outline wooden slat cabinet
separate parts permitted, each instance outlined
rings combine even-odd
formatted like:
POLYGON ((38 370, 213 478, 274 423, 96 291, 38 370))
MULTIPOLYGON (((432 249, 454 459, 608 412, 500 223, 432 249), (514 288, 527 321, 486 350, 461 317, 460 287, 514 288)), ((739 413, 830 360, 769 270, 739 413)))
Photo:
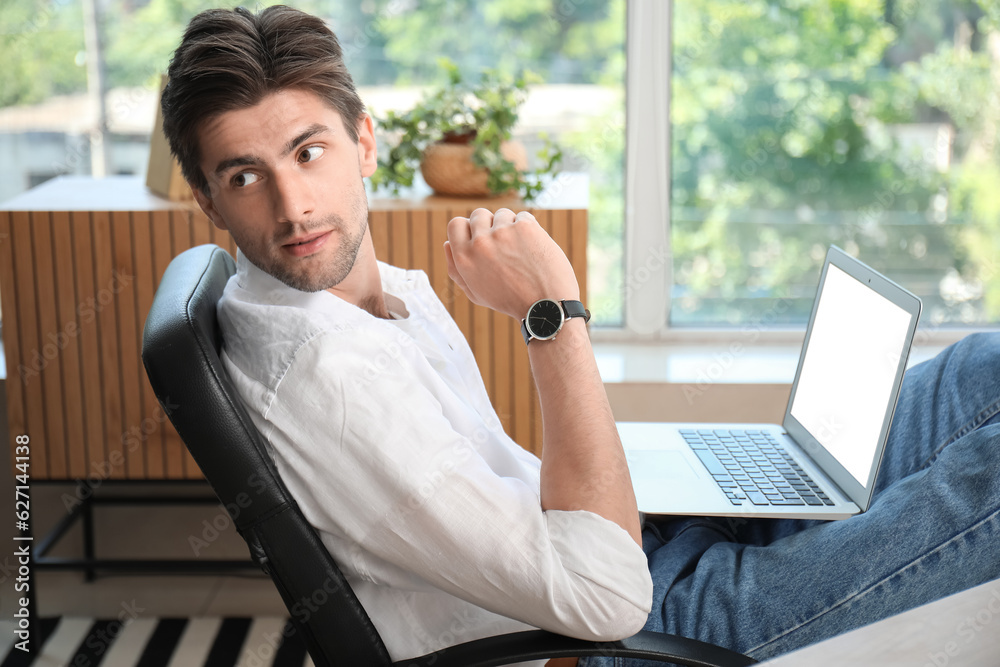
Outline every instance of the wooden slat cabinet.
MULTIPOLYGON (((235 246, 227 233, 214 228, 199 210, 152 196, 137 177, 116 177, 98 180, 63 176, 0 206, 0 299, 7 370, 7 407, 11 443, 21 434, 30 436, 33 480, 196 479, 202 476, 148 387, 140 357, 142 327, 157 286, 170 260, 185 249, 212 242, 235 254, 235 246)), ((541 449, 541 419, 518 321, 471 304, 449 278, 443 250, 447 222, 456 215, 468 215, 476 206, 524 208, 514 200, 479 201, 423 196, 371 200, 370 223, 377 256, 394 265, 422 270, 470 342, 488 390, 505 428, 518 443, 537 454, 541 449)), ((577 190, 533 210, 539 221, 568 254, 584 289, 586 284, 587 213, 584 197, 577 190)))

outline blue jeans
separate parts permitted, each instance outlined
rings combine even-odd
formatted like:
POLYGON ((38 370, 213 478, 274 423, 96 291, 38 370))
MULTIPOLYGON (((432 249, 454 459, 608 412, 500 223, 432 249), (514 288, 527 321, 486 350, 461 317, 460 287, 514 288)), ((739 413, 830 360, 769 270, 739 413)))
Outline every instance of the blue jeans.
MULTIPOLYGON (((725 646, 761 661, 1000 577, 1000 334, 976 334, 950 347, 935 358, 907 371, 872 504, 866 513, 840 522, 752 519, 659 518, 644 525, 643 542, 654 584, 653 607, 645 629, 681 635, 725 646)), ((580 667, 651 667, 662 663, 605 658, 581 659, 580 667)))

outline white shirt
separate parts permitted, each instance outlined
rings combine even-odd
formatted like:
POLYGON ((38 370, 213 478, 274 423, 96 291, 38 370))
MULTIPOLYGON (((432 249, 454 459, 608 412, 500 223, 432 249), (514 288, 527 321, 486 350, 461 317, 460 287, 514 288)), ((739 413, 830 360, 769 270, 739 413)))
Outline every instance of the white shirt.
POLYGON ((468 343, 431 288, 424 273, 378 264, 389 307, 399 319, 381 320, 325 291, 307 293, 290 288, 258 269, 239 252, 236 273, 217 306, 224 338, 223 362, 269 448, 283 481, 337 562, 380 633, 393 660, 411 658, 463 641, 536 627, 571 636, 608 642, 631 634, 643 626, 651 607, 652 584, 643 552, 620 526, 588 511, 543 511, 540 505, 539 460, 507 437, 491 404, 468 343))

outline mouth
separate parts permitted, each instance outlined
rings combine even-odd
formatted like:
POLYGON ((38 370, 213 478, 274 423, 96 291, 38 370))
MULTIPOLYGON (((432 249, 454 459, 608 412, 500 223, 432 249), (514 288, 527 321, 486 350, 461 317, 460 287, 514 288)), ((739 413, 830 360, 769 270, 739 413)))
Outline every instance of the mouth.
POLYGON ((308 235, 297 238, 283 245, 282 248, 292 255, 298 257, 305 257, 315 253, 324 245, 331 235, 332 231, 327 231, 308 235))

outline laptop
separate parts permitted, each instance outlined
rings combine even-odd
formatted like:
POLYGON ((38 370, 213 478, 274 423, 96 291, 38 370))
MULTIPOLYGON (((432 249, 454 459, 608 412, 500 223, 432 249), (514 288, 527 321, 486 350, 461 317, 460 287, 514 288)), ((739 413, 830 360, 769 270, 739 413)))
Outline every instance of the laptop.
POLYGON ((831 247, 826 257, 782 424, 732 424, 617 422, 641 513, 651 514, 792 518, 843 519, 868 510, 921 309, 921 299, 836 247, 831 247))

